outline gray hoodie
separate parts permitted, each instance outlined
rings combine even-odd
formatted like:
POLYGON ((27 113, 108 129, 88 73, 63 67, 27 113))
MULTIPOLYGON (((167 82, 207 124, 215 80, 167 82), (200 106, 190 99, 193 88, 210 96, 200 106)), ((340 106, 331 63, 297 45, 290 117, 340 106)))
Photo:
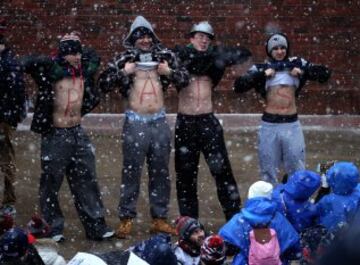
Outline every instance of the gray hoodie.
POLYGON ((127 49, 129 49, 133 48, 133 45, 130 40, 131 40, 131 36, 136 29, 142 27, 149 29, 152 32, 153 36, 153 41, 155 45, 161 44, 159 39, 156 35, 154 31, 152 26, 148 20, 147 20, 142 16, 137 16, 133 22, 130 28, 129 34, 127 36, 124 40, 123 42, 123 46, 127 49))

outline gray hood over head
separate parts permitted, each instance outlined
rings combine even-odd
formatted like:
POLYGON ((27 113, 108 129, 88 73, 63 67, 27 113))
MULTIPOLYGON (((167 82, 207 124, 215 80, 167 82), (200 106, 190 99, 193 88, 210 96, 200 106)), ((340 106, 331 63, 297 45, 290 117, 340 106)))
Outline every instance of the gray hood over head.
POLYGON ((130 28, 130 31, 126 38, 125 38, 123 42, 123 46, 128 49, 133 48, 133 44, 131 42, 131 36, 137 28, 143 27, 148 29, 153 35, 153 39, 154 45, 156 45, 160 43, 160 41, 158 37, 156 35, 149 21, 147 20, 142 16, 137 16, 133 22, 130 28))

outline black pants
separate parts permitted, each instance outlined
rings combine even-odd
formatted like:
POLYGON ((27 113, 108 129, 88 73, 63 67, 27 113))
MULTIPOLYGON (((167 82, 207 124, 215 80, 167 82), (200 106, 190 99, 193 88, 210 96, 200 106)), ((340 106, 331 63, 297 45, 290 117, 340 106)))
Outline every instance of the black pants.
POLYGON ((231 218, 234 214, 239 213, 241 202, 236 182, 233 175, 224 140, 223 131, 222 127, 214 114, 210 113, 211 114, 191 115, 178 114, 176 123, 175 136, 175 168, 177 176, 176 183, 177 195, 180 213, 183 216, 189 216, 195 218, 199 218, 199 206, 197 192, 197 180, 200 152, 203 153, 212 175, 215 179, 218 197, 227 220, 231 218))
POLYGON ((51 225, 52 231, 52 235, 62 234, 64 227, 64 218, 60 206, 58 196, 65 174, 69 184, 70 190, 73 196, 78 214, 88 237, 96 238, 101 236, 107 228, 105 223, 104 216, 105 211, 102 203, 97 181, 96 175, 94 149, 88 137, 80 126, 69 128, 56 128, 50 133, 42 137, 41 148, 41 166, 42 170, 40 182, 40 205, 42 214, 47 222, 51 225))
POLYGON ((15 162, 15 154, 10 138, 13 129, 6 123, 0 121, 0 169, 4 175, 4 193, 3 198, 2 205, 13 204, 16 202, 15 187, 14 187, 16 171, 15 162))

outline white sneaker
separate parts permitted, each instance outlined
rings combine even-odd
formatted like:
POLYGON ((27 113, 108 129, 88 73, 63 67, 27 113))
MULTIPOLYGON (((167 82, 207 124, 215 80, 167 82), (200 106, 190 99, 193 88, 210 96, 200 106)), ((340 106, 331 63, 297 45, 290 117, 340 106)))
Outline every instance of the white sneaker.
POLYGON ((105 232, 102 236, 102 239, 107 239, 113 237, 115 234, 116 233, 112 230, 110 231, 105 232))
POLYGON ((52 236, 52 238, 55 242, 59 243, 65 241, 65 237, 61 234, 57 234, 59 235, 52 236))

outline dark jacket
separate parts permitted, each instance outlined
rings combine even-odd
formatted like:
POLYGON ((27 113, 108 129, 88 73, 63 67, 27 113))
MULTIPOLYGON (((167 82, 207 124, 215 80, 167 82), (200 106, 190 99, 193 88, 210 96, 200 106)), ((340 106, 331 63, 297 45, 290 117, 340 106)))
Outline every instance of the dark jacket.
POLYGON ((146 240, 142 241, 138 243, 134 246, 125 251, 121 251, 117 250, 109 252, 98 254, 94 254, 97 256, 109 265, 124 265, 129 264, 129 258, 132 252, 140 259, 150 265, 177 265, 176 257, 172 250, 171 245, 171 239, 169 235, 165 234, 157 234, 146 240))
POLYGON ((10 49, 7 48, 0 53, 0 122, 5 122, 14 127, 25 118, 26 114, 25 101, 25 88, 24 86, 22 70, 19 64, 14 55, 10 49))
POLYGON ((65 77, 78 76, 82 75, 84 79, 84 93, 81 112, 83 116, 94 109, 100 101, 100 96, 94 80, 94 76, 100 64, 100 59, 94 50, 92 49, 83 48, 83 52, 81 62, 82 68, 77 70, 62 58, 58 57, 52 58, 45 56, 30 56, 23 58, 22 63, 25 69, 25 72, 31 74, 31 75, 37 84, 38 88, 37 96, 35 104, 34 114, 31 126, 31 130, 37 133, 46 134, 53 128, 53 121, 52 117, 53 111, 53 100, 54 94, 53 85, 58 81, 65 77))
POLYGON ((271 60, 265 63, 261 64, 256 64, 252 66, 244 76, 241 76, 235 80, 234 85, 234 91, 238 93, 248 92, 247 91, 253 88, 264 98, 266 97, 266 93, 265 86, 266 81, 265 70, 271 68, 277 71, 290 70, 297 67, 305 72, 299 77, 299 86, 296 90, 296 96, 298 96, 302 88, 305 84, 307 80, 313 81, 317 81, 321 83, 325 82, 330 78, 331 74, 331 70, 323 65, 312 64, 304 59, 299 57, 293 57, 280 61, 271 60))
POLYGON ((27 251, 27 253, 25 257, 18 258, 14 257, 5 257, 0 254, 0 265, 45 265, 39 254, 36 249, 33 245, 29 245, 27 251))
POLYGON ((151 265, 177 265, 177 258, 172 250, 171 243, 171 237, 167 234, 160 233, 153 236, 147 240, 145 240, 132 247, 131 250, 133 252, 151 265))
POLYGON ((181 64, 188 70, 191 75, 205 75, 210 77, 213 84, 213 88, 217 86, 224 74, 226 67, 242 63, 249 59, 250 56, 252 55, 250 51, 244 48, 233 48, 218 46, 210 46, 208 50, 204 52, 202 51, 197 51, 191 44, 186 46, 176 46, 174 51, 179 58, 181 64))

